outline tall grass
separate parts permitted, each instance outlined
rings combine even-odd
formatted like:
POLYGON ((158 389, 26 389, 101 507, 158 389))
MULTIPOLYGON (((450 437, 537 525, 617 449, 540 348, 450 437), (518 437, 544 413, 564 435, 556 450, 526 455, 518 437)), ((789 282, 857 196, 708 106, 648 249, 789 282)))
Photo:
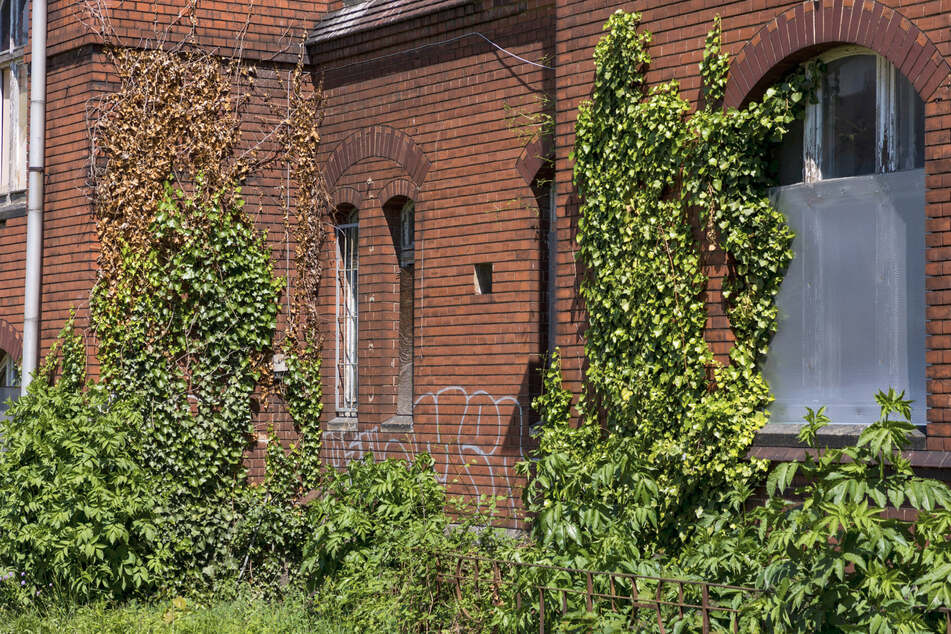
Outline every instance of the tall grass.
POLYGON ((78 607, 64 607, 58 606, 27 612, 0 611, 0 633, 63 634, 67 633, 86 634, 142 632, 186 634, 326 633, 333 634, 355 631, 344 623, 332 623, 315 616, 308 608, 304 597, 294 596, 281 601, 269 601, 245 598, 201 604, 182 599, 145 604, 132 603, 118 606, 110 606, 101 603, 78 607))

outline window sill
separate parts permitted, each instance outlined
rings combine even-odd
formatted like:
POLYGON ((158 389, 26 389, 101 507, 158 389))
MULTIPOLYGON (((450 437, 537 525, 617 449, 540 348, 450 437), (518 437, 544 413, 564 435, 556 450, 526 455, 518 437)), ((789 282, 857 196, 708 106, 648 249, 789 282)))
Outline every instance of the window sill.
POLYGON ((23 217, 27 215, 26 202, 26 194, 25 190, 18 191, 0 194, 0 221, 10 220, 8 219, 23 217))
MULTIPOLYGON (((805 423, 769 423, 757 432, 752 447, 771 447, 804 449, 808 446, 798 441, 798 433, 805 427, 805 423)), ((820 448, 843 448, 854 444, 866 426, 850 424, 829 424, 818 431, 816 445, 820 448)), ((908 450, 926 450, 926 435, 917 430, 912 432, 908 450)))
POLYGON ((354 432, 358 431, 358 419, 354 416, 338 416, 328 421, 326 431, 333 432, 354 432))
MULTIPOLYGON (((781 462, 790 462, 803 460, 807 454, 815 455, 819 452, 798 441, 798 433, 806 424, 782 423, 769 423, 758 431, 747 456, 781 462)), ((927 451, 926 446, 926 435, 918 430, 911 432, 910 442, 904 453, 912 460, 913 466, 932 467, 951 466, 951 452, 927 451)), ((841 448, 854 445, 865 426, 837 424, 826 426, 819 430, 816 443, 819 450, 833 448, 841 448)))
POLYGON ((397 414, 384 422, 381 426, 381 432, 404 432, 409 433, 413 432, 413 419, 412 415, 403 415, 397 414))

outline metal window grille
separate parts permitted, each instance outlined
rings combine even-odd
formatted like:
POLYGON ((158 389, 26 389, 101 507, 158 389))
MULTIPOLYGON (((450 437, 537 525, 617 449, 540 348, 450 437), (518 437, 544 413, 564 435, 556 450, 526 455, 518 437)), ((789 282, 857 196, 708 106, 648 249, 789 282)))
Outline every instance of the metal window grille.
POLYGON ((358 211, 353 211, 347 218, 345 223, 335 225, 336 249, 336 360, 335 365, 336 379, 335 396, 337 416, 357 416, 358 402, 358 272, 359 268, 358 245, 358 211))

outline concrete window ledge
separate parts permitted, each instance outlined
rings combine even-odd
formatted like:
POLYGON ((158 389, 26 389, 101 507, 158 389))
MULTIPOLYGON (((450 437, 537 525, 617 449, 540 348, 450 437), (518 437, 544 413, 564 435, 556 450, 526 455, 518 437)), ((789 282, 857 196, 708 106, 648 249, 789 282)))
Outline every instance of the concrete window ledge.
POLYGON ((386 420, 381 426, 381 432, 413 432, 413 419, 412 415, 402 415, 398 414, 386 420))
MULTIPOLYGON (((758 431, 748 455, 754 457, 777 461, 796 461, 804 459, 808 452, 814 456, 816 452, 798 441, 798 433, 806 424, 784 423, 769 423, 758 431)), ((829 424, 818 431, 816 444, 819 449, 847 447, 856 443, 865 425, 829 424)), ((931 453, 945 453, 943 452, 926 452, 926 436, 920 430, 912 431, 909 445, 906 449, 907 454, 920 456, 931 453)))
POLYGON ((338 416, 328 422, 327 425, 326 431, 335 432, 354 432, 358 430, 358 421, 357 417, 351 416, 338 416))
POLYGON ((25 191, 20 191, 7 194, 0 194, 0 222, 14 218, 24 217, 27 213, 25 195, 25 191))

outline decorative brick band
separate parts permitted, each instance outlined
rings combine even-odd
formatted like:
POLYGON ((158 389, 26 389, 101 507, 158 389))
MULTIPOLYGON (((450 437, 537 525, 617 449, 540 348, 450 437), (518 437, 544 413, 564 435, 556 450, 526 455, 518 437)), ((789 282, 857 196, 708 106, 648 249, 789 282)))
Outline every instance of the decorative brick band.
POLYGON ((541 168, 547 163, 551 162, 553 154, 553 143, 551 137, 547 135, 541 135, 526 146, 516 163, 516 169, 528 185, 530 185, 541 168))
POLYGON ((375 126, 354 133, 340 143, 328 160, 324 173, 327 184, 331 189, 340 177, 352 166, 362 160, 373 157, 390 159, 403 167, 412 181, 418 186, 422 185, 430 168, 430 163, 419 146, 408 136, 401 131, 385 126, 375 126))
POLYGON ((353 187, 344 186, 336 189, 331 196, 334 206, 339 207, 342 205, 350 205, 359 210, 363 209, 364 203, 366 197, 364 193, 353 187))
POLYGON ((757 97, 759 92, 793 65, 834 44, 856 44, 874 50, 889 60, 912 82, 922 99, 927 103, 934 92, 947 78, 951 69, 927 35, 900 13, 873 0, 807 0, 781 14, 763 26, 743 48, 734 61, 724 100, 727 107, 739 107, 746 101, 757 97))
POLYGON ((19 332, 5 320, 0 319, 0 349, 8 354, 16 361, 20 361, 22 356, 22 342, 19 332))
POLYGON ((385 205, 390 199, 399 196, 403 196, 414 201, 419 201, 419 189, 417 185, 406 179, 399 178, 391 181, 381 189, 378 198, 381 204, 385 205))

